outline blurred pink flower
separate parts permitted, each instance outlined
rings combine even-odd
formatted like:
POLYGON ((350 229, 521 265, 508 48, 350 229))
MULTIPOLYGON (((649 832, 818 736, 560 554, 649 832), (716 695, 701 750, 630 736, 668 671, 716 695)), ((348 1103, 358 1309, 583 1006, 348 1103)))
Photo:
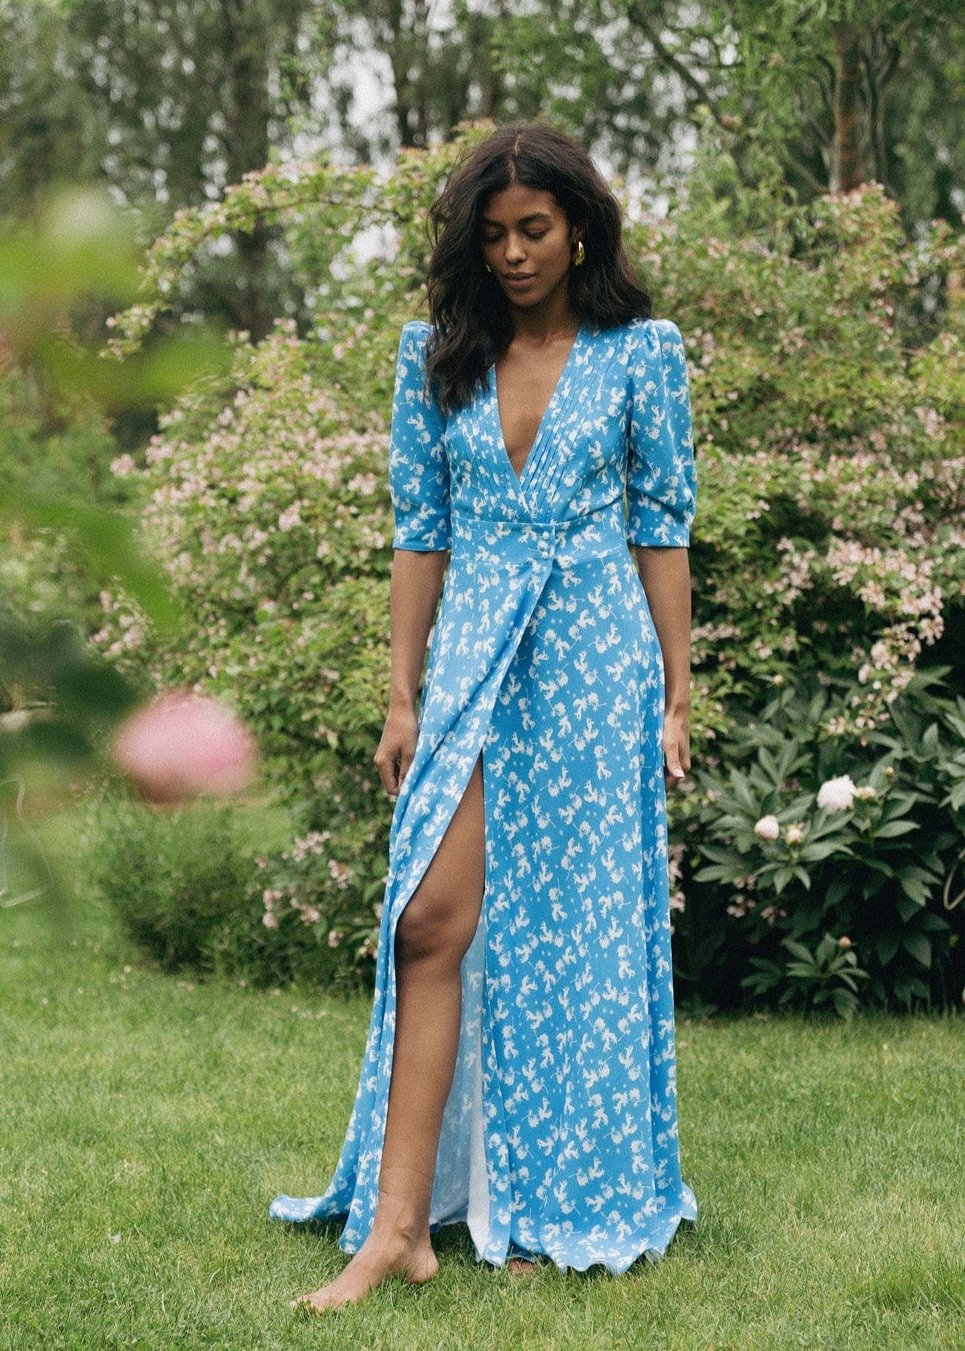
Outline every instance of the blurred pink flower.
POLYGON ((132 780, 144 798, 154 803, 175 803, 205 792, 222 797, 245 787, 254 779, 259 755, 255 738, 233 711, 213 699, 177 689, 158 696, 131 714, 115 734, 110 749, 115 763, 132 780))
POLYGON ((780 831, 780 825, 775 815, 766 815, 758 820, 754 827, 754 832, 759 838, 767 840, 775 840, 779 837, 780 831))

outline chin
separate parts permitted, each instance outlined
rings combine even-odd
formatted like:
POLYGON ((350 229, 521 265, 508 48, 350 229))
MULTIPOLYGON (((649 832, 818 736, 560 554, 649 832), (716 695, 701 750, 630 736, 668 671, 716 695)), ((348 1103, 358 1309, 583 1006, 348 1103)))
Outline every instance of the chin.
POLYGON ((513 292, 504 292, 507 301, 512 305, 518 308, 529 308, 534 306, 548 298, 546 293, 530 295, 517 294, 513 292))

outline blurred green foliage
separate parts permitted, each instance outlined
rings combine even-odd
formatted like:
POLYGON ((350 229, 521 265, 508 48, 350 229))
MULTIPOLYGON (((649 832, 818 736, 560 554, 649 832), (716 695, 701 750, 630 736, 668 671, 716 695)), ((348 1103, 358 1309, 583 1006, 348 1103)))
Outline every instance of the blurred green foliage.
POLYGON ((8 827, 0 860, 0 895, 19 896, 8 879, 15 873, 51 874, 22 827, 33 812, 48 809, 66 789, 65 782, 104 767, 102 736, 144 693, 88 644, 83 596, 93 588, 122 584, 160 632, 170 633, 184 619, 158 564, 148 555, 130 516, 87 495, 80 460, 92 450, 91 478, 99 484, 106 468, 101 457, 109 441, 104 417, 119 410, 170 401, 187 383, 223 366, 228 354, 220 339, 203 326, 153 342, 128 364, 103 355, 89 335, 102 342, 108 307, 129 303, 137 289, 140 255, 130 218, 97 189, 79 188, 54 193, 36 223, 21 223, 0 236, 0 344, 3 399, 12 416, 0 427, 0 534, 5 542, 0 600, 0 777, 4 790, 1 809, 8 827), (38 558, 66 563, 69 577, 62 596, 55 574, 39 607, 29 583, 44 571, 31 565, 38 558), (47 459, 48 451, 65 465, 63 479, 47 459), (25 782, 38 788, 24 795, 25 782))

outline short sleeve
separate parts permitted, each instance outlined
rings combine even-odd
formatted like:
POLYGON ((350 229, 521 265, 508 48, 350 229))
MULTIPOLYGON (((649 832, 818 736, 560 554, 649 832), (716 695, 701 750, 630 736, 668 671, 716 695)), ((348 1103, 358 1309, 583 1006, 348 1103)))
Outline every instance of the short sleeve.
POLYGON ((633 326, 628 368, 627 540, 632 545, 664 547, 689 546, 691 524, 696 512, 697 484, 689 384, 683 343, 678 327, 670 320, 647 320, 633 326))
POLYGON ((425 344, 431 327, 423 321, 411 321, 403 326, 398 353, 391 419, 388 464, 389 489, 394 519, 393 548, 420 551, 447 550, 451 545, 449 465, 445 444, 446 419, 441 409, 425 392, 425 344))

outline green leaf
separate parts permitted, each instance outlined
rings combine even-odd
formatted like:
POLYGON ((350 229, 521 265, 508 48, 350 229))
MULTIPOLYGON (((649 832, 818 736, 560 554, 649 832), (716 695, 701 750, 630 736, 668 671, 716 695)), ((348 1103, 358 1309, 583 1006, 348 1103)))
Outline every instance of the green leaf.
POLYGON ((792 869, 788 867, 779 867, 774 871, 773 883, 776 894, 780 895, 783 890, 792 879, 794 874, 792 869))
POLYGON ((930 939, 924 934, 919 932, 910 932, 902 935, 901 944, 913 958, 926 968, 931 966, 932 946, 930 939))
POLYGON ((879 960, 883 965, 887 965, 894 957, 899 945, 899 935, 895 933, 885 933, 878 936, 875 943, 875 950, 879 960))
POLYGON ((705 857, 717 863, 726 864, 733 866, 735 861, 733 851, 725 848, 706 843, 702 843, 699 847, 700 853, 705 857))
POLYGON ((846 874, 842 873, 831 881, 827 888, 825 895, 825 904, 828 909, 835 908, 845 897, 849 891, 850 881, 846 874))
POLYGON ((868 899, 880 892, 884 884, 884 879, 879 876, 866 876, 862 889, 863 898, 868 899))
POLYGON ((904 895, 898 895, 895 899, 895 908, 903 922, 907 923, 914 917, 918 916, 921 911, 921 907, 919 903, 904 895))
POLYGON ((904 870, 898 874, 898 879, 902 889, 908 897, 920 905, 926 905, 932 890, 927 884, 928 876, 916 869, 904 870))
POLYGON ((792 939, 784 939, 783 944, 788 950, 804 962, 807 962, 813 969, 814 963, 814 959, 812 954, 808 948, 792 939))
POLYGON ((808 844, 801 848, 799 856, 803 861, 812 862, 821 860, 838 853, 853 854, 851 850, 839 843, 829 842, 808 844))
POLYGON ((876 838, 890 838, 905 834, 920 828, 917 822, 905 820, 894 820, 885 823, 874 833, 876 838))
POLYGON ((694 880, 701 881, 732 881, 736 874, 733 865, 724 866, 720 865, 711 865, 700 869, 693 874, 694 880))
POLYGON ((832 999, 836 1011, 842 1018, 850 1020, 855 1012, 856 1002, 855 997, 844 990, 836 989, 832 993, 832 999))

